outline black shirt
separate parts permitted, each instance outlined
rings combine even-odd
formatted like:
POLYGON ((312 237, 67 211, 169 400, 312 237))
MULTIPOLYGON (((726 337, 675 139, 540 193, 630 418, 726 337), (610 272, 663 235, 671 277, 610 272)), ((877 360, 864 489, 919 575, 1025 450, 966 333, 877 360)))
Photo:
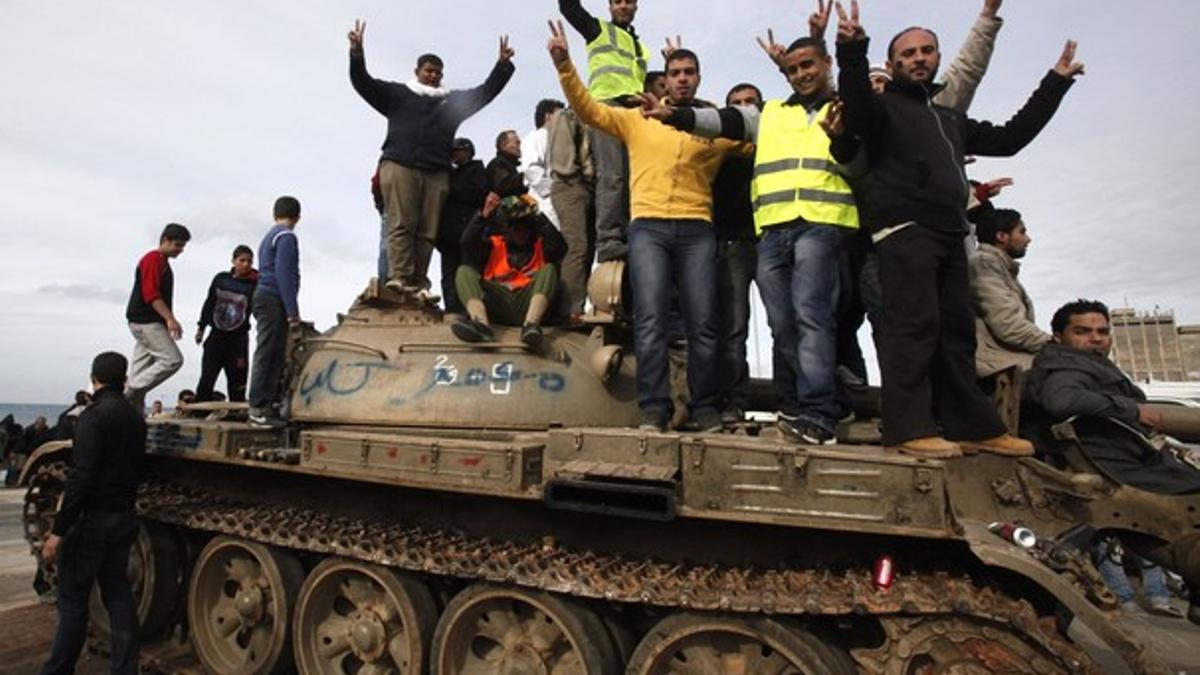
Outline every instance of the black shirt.
POLYGON ((146 426, 140 415, 117 388, 105 387, 96 392, 92 404, 81 414, 77 425, 73 451, 61 508, 55 520, 52 533, 61 536, 66 535, 84 512, 132 512, 137 486, 141 478, 142 462, 145 451, 146 426))

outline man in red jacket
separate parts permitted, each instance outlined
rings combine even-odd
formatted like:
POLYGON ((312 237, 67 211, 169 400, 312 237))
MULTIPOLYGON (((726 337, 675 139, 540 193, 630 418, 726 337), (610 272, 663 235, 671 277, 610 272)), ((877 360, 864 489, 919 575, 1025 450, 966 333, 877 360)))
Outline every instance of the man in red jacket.
POLYGON ((173 314, 173 274, 169 261, 181 254, 190 238, 190 232, 182 224, 170 223, 163 229, 157 248, 146 253, 140 260, 135 271, 134 282, 125 316, 136 342, 131 369, 124 393, 136 409, 144 414, 144 402, 146 394, 179 370, 183 362, 182 354, 175 344, 182 336, 182 327, 173 314))

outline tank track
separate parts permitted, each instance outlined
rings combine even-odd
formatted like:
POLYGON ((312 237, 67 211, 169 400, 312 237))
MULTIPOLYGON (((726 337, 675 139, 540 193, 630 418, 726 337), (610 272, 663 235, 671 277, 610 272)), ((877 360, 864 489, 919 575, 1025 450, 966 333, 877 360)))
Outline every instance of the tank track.
POLYGON ((334 517, 301 508, 246 504, 161 481, 144 484, 136 503, 142 517, 190 529, 233 536, 295 550, 351 558, 418 573, 515 585, 597 600, 671 608, 784 615, 908 617, 946 615, 964 616, 1024 636, 1063 672, 1099 673, 1087 653, 1060 635, 1053 617, 1039 617, 1030 603, 974 584, 969 578, 946 573, 898 575, 889 591, 881 592, 874 587, 869 569, 836 574, 829 571, 739 568, 710 565, 673 564, 563 549, 550 540, 530 545, 468 537, 455 533, 381 522, 366 522, 334 517))

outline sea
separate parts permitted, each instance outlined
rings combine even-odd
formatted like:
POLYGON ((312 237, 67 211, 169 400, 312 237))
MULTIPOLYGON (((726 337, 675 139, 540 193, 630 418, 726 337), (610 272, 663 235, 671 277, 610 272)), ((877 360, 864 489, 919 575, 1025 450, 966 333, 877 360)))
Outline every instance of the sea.
POLYGON ((27 426, 40 416, 44 416, 51 427, 55 425, 60 414, 68 408, 67 402, 56 404, 0 403, 0 420, 11 414, 18 425, 27 426))

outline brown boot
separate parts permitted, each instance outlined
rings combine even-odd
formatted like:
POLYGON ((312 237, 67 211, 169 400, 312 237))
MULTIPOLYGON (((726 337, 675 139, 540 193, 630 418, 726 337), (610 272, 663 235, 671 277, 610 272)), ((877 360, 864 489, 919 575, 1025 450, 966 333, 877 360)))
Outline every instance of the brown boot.
POLYGON ((958 444, 941 437, 924 437, 910 440, 889 448, 904 454, 925 458, 936 459, 944 459, 960 457, 962 453, 962 449, 958 444))
POLYGON ((962 445, 980 451, 1006 456, 1033 456, 1034 448, 1030 442, 1013 436, 1008 433, 997 437, 980 441, 961 441, 962 445))

